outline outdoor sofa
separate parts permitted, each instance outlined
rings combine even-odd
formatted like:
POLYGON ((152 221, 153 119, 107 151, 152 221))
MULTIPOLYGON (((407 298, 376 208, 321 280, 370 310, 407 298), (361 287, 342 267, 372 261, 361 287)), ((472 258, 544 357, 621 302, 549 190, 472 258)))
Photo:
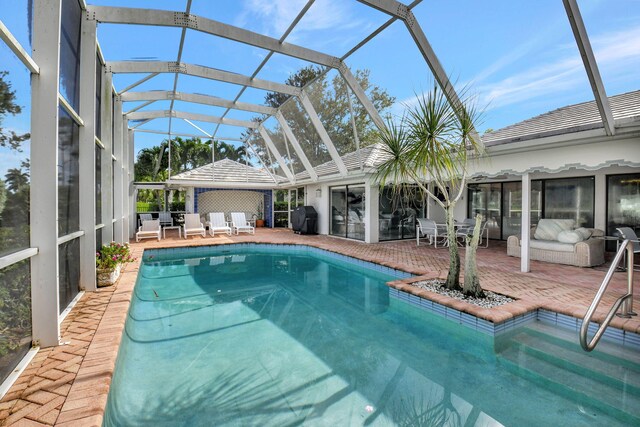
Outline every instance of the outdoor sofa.
MULTIPOLYGON (((530 259, 548 262, 584 267, 592 267, 604 263, 604 233, 601 229, 585 228, 575 228, 575 220, 551 219, 541 219, 536 227, 532 227, 529 252, 530 259)), ((507 246, 507 252, 508 256, 521 257, 521 240, 519 236, 512 235, 508 237, 507 246)))

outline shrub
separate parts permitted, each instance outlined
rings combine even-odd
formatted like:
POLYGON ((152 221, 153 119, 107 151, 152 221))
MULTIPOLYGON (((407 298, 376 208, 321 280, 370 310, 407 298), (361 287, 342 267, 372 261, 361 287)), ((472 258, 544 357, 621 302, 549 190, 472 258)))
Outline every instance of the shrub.
POLYGON ((104 269, 113 270, 118 264, 132 262, 136 259, 130 256, 130 249, 128 243, 120 244, 112 241, 109 245, 103 245, 100 251, 96 253, 96 267, 99 269, 104 269))

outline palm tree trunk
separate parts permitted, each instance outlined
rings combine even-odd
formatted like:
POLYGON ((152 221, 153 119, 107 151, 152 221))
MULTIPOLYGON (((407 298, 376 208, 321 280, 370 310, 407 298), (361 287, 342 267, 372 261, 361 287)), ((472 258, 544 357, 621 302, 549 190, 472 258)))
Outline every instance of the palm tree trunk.
POLYGON ((454 209, 455 205, 449 204, 446 207, 448 244, 450 257, 449 270, 446 283, 446 288, 453 290, 461 290, 459 277, 460 273, 460 260, 455 232, 454 213, 454 209))
POLYGON ((468 296, 479 297, 483 297, 485 296, 479 280, 477 269, 476 255, 480 237, 482 216, 477 214, 475 221, 475 224, 471 238, 466 237, 465 268, 465 274, 463 288, 463 293, 468 296))

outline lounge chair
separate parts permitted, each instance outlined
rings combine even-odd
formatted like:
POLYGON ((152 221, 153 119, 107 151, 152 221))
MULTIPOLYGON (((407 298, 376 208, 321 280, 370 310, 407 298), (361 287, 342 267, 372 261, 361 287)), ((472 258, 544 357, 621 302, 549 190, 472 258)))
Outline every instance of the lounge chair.
POLYGON ((229 235, 233 234, 228 222, 225 221, 224 213, 220 212, 214 212, 208 214, 209 221, 206 222, 206 224, 209 228, 209 233, 214 238, 215 232, 223 232, 229 235))
POLYGON ((159 212, 159 216, 158 218, 160 221, 161 226, 173 226, 174 224, 173 219, 170 212, 159 212))
POLYGON ((201 235, 202 237, 206 237, 206 232, 204 226, 200 220, 200 215, 196 213, 197 214, 185 214, 184 217, 183 234, 185 239, 187 239, 188 235, 201 235))
POLYGON ((232 223, 232 227, 235 231, 236 235, 240 232, 245 232, 255 234, 255 229, 246 219, 245 212, 231 212, 232 223))
POLYGON ((439 242, 441 246, 447 246, 447 232, 442 226, 438 226, 435 221, 425 218, 417 218, 416 236, 417 246, 420 246, 420 239, 428 239, 429 243, 434 245, 437 249, 439 242))
POLYGON ((141 226, 143 221, 149 221, 153 220, 152 214, 142 213, 140 215, 139 213, 138 225, 141 226))
POLYGON ((161 229, 159 220, 144 220, 138 230, 136 234, 136 242, 140 242, 140 239, 147 238, 156 238, 159 242, 161 238, 161 229))

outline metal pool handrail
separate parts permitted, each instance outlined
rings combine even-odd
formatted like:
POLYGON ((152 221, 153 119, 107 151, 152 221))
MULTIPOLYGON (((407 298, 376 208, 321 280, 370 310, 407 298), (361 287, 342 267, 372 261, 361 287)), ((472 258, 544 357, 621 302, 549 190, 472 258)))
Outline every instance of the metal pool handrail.
POLYGON ((618 309, 622 306, 621 312, 617 316, 627 318, 637 315, 633 311, 632 307, 633 299, 634 254, 633 247, 633 240, 625 239, 620 246, 608 270, 602 283, 583 320, 580 329, 580 344, 585 351, 591 351, 595 348, 618 309), (614 273, 624 256, 625 250, 627 251, 627 272, 628 290, 626 294, 616 300, 605 319, 599 327, 590 342, 587 336, 590 322, 593 315, 610 283, 614 273))

